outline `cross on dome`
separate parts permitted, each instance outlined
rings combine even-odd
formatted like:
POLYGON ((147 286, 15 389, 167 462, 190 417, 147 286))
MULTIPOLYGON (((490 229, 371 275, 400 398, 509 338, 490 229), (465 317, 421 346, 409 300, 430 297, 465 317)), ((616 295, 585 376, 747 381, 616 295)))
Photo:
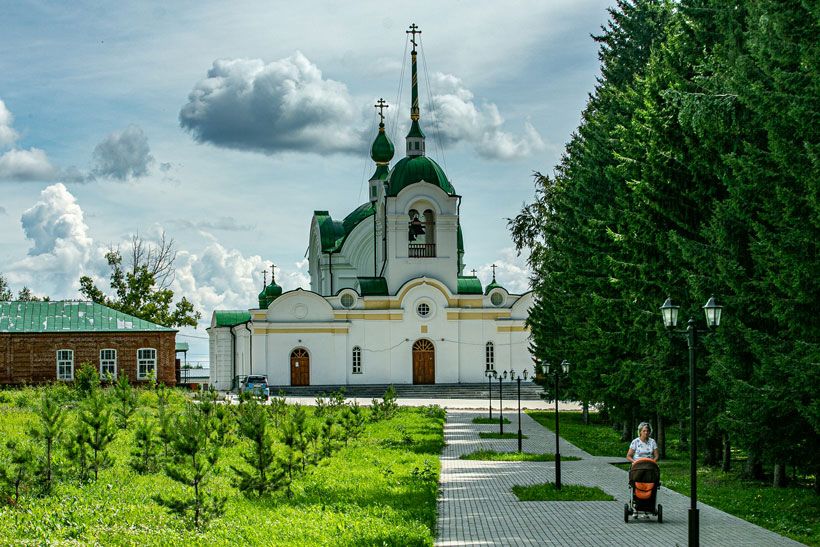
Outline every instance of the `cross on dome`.
POLYGON ((415 47, 416 49, 417 44, 415 40, 415 35, 418 34, 420 35, 422 31, 418 30, 418 26, 414 23, 409 26, 410 30, 406 31, 406 34, 410 34, 411 36, 411 43, 413 46, 413 52, 415 52, 415 47))
POLYGON ((380 98, 374 107, 380 110, 378 114, 380 117, 380 125, 383 125, 385 117, 382 111, 386 108, 389 108, 389 106, 383 98, 380 98))
POLYGON ((494 264, 491 265, 491 266, 493 274, 493 281, 495 281, 496 277, 496 270, 497 266, 494 264))

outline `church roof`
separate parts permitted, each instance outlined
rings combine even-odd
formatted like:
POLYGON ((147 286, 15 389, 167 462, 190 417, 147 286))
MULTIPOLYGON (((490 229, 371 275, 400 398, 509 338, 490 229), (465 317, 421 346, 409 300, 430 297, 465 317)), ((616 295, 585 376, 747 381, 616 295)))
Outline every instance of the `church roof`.
POLYGON ((366 218, 375 214, 375 210, 374 205, 368 202, 359 206, 341 221, 333 220, 328 211, 314 211, 314 215, 317 221, 319 228, 321 242, 322 252, 338 252, 342 247, 346 239, 359 223, 366 218))
POLYGON ((216 327, 228 327, 240 324, 250 320, 251 316, 248 311, 238 310, 218 310, 214 312, 215 324, 216 327))
POLYGON ((491 283, 486 287, 484 295, 488 295, 493 289, 499 288, 504 289, 501 285, 497 283, 495 277, 493 277, 493 279, 491 283))
POLYGON ((457 285, 457 293, 462 295, 473 294, 481 295, 482 293, 481 281, 475 276, 458 276, 457 285))
POLYGON ((389 296, 386 279, 384 277, 358 277, 361 296, 389 296))
POLYGON ((379 131, 371 147, 371 158, 377 163, 388 163, 393 158, 395 150, 393 144, 388 137, 385 132, 383 123, 380 123, 379 131))
POLYGON ((408 156, 398 161, 389 173, 387 196, 395 196, 408 185, 423 181, 436 185, 450 195, 454 195, 455 191, 441 167, 433 160, 426 156, 408 156))

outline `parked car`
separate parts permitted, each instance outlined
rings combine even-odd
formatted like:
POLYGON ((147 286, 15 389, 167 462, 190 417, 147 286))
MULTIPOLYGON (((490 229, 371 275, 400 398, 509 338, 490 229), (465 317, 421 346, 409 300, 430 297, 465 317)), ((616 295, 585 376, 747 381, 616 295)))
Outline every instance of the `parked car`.
POLYGON ((262 375, 249 375, 245 381, 243 392, 248 392, 265 400, 269 400, 270 396, 270 389, 268 385, 267 377, 262 375))

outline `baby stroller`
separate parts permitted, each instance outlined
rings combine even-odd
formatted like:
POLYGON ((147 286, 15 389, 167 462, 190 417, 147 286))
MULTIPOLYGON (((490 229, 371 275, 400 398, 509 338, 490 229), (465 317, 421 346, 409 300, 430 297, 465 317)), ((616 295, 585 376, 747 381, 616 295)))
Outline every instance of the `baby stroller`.
POLYGON ((629 523, 629 517, 634 514, 637 520, 640 513, 656 515, 658 523, 663 523, 662 505, 656 504, 657 492, 660 487, 660 470, 656 462, 647 458, 635 460, 629 472, 629 486, 632 491, 631 503, 624 505, 624 522, 629 523))

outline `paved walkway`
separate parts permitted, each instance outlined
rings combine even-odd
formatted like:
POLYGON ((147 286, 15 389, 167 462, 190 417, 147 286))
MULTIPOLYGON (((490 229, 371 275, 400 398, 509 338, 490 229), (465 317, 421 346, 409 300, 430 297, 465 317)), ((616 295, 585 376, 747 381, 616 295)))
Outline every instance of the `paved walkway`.
MULTIPOLYGON (((594 457, 561 439, 561 454, 581 457, 580 461, 562 462, 562 483, 600 487, 617 500, 609 502, 519 502, 512 492, 512 486, 554 481, 554 462, 501 462, 460 460, 458 456, 480 449, 515 452, 518 440, 485 440, 478 437, 480 431, 498 431, 498 425, 472 425, 473 417, 487 415, 483 412, 450 409, 445 427, 446 446, 442 455, 437 545, 558 545, 613 546, 657 545, 664 546, 686 545, 689 498, 662 487, 657 500, 664 506, 663 523, 659 525, 654 518, 623 523, 623 506, 629 499, 627 472, 609 463, 626 459, 594 457)), ((708 506, 699 503, 701 546, 748 546, 801 545, 796 542, 708 506)), ((554 434, 523 414, 524 451, 536 453, 555 452, 554 434)), ((518 432, 516 413, 504 413, 511 423, 504 426, 505 432, 518 432)))

